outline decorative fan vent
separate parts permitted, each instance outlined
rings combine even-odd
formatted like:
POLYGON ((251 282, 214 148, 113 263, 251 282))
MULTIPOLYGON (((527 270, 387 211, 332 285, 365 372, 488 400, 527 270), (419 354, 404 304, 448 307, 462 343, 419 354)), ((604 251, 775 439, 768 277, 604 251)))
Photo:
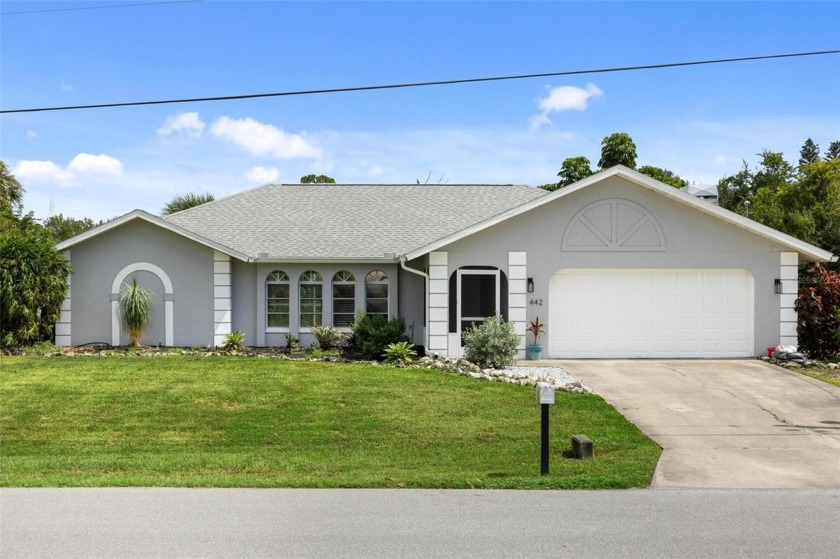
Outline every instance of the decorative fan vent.
POLYGON ((590 204, 577 213, 567 227, 561 245, 563 251, 605 251, 618 252, 665 251, 666 247, 664 235, 657 222, 647 210, 633 202, 621 199, 607 199, 590 204))

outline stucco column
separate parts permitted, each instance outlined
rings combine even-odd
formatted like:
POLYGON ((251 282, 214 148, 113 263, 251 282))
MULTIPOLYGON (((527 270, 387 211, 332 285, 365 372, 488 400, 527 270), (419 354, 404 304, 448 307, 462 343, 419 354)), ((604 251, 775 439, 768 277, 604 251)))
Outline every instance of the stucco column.
POLYGON ((518 350, 518 359, 525 359, 526 355, 527 296, 527 253, 510 251, 508 261, 508 320, 512 324, 519 339, 518 350))
POLYGON ((429 257, 429 291, 428 295, 429 301, 429 346, 426 352, 439 354, 443 356, 448 356, 449 313, 448 308, 448 252, 430 252, 429 257))
POLYGON ((795 304, 798 294, 798 252, 781 252, 780 257, 780 277, 782 284, 782 292, 780 296, 780 345, 798 346, 797 327, 797 313, 795 309, 795 304))
MULTIPOLYGON (((61 306, 60 315, 55 327, 55 345, 67 347, 72 346, 71 327, 71 314, 72 274, 69 274, 67 278, 68 290, 65 298, 61 306)), ((70 252, 69 250, 64 253, 64 258, 70 261, 70 252)))
POLYGON ((214 280, 214 334, 213 345, 217 347, 223 345, 226 335, 231 332, 231 324, 232 320, 231 313, 232 309, 231 300, 231 274, 230 257, 222 252, 214 251, 214 260, 213 264, 214 280))

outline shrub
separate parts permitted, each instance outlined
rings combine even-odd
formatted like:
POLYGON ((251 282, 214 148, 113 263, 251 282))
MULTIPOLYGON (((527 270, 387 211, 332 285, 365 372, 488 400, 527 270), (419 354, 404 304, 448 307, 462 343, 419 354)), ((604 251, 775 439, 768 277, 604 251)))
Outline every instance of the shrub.
POLYGON ((223 350, 231 352, 241 351, 244 349, 245 339, 245 333, 240 330, 229 332, 225 337, 222 347, 223 350))
POLYGON ((831 271, 817 265, 809 271, 813 279, 810 286, 804 287, 800 292, 796 302, 796 309, 798 313, 798 334, 799 350, 813 358, 831 357, 840 354, 840 273, 831 271))
POLYGON ((333 348, 341 339, 344 335, 333 327, 331 326, 317 326, 312 328, 312 332, 316 338, 319 346, 322 350, 327 350, 333 348))
POLYGON ((405 334, 405 321, 401 318, 396 318, 389 321, 380 315, 369 315, 360 312, 351 327, 353 333, 351 339, 351 345, 363 353, 366 358, 371 359, 381 360, 386 348, 391 344, 410 341, 405 334))
POLYGON ((290 332, 284 334, 286 342, 286 352, 290 354, 292 350, 298 346, 299 340, 290 332))
POLYGON ((515 332, 512 324, 505 322, 503 318, 497 316, 489 318, 482 323, 474 326, 464 333, 466 352, 465 356, 467 360, 472 362, 483 368, 503 368, 514 364, 519 344, 519 339, 515 332))
POLYGON ((382 356, 386 362, 398 366, 404 366, 410 364, 416 356, 417 354, 412 343, 404 341, 401 342, 389 344, 386 348, 382 356))

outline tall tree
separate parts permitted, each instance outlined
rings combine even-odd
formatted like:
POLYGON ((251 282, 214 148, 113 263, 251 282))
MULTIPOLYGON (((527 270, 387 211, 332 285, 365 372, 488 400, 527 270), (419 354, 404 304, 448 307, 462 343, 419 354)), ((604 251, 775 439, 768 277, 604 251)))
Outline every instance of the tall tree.
POLYGON ((638 168, 639 172, 664 183, 679 189, 686 187, 688 182, 669 170, 658 167, 647 165, 638 168))
POLYGON ((812 163, 816 161, 820 158, 820 153, 819 146, 810 138, 808 138, 803 145, 800 151, 800 156, 799 163, 800 167, 804 165, 812 163))
POLYGON ((43 224, 53 236, 56 242, 60 242, 69 238, 75 236, 103 223, 104 222, 94 223, 90 218, 77 219, 70 217, 65 217, 61 214, 50 216, 43 224))
POLYGON ((199 194, 189 193, 187 194, 174 196, 172 200, 161 209, 163 215, 168 215, 194 207, 210 202, 214 201, 214 196, 208 193, 204 194, 199 194))
POLYGON ((0 161, 0 205, 12 208, 20 208, 22 201, 24 189, 17 179, 13 176, 4 161, 0 161))
POLYGON ((61 253, 55 250, 55 242, 51 234, 42 226, 36 223, 30 214, 13 223, 9 220, 4 220, 4 228, 0 238, 0 346, 11 347, 51 339, 53 324, 58 320, 60 310, 68 288, 67 278, 71 270, 68 262, 61 253))
POLYGON ((826 159, 830 160, 833 159, 840 158, 840 141, 834 141, 830 143, 830 144, 828 149, 826 153, 826 159))
POLYGON ((336 182, 334 178, 324 175, 320 175, 310 174, 301 177, 300 182, 302 184, 311 184, 315 183, 320 184, 329 183, 331 184, 336 182))
POLYGON ((637 154, 636 146, 631 137, 625 132, 616 132, 604 138, 602 144, 601 157, 598 164, 601 170, 607 169, 620 164, 635 170, 637 154))
POLYGON ((568 157, 563 162, 561 168, 557 175, 561 180, 557 183, 556 188, 564 187, 589 177, 593 174, 590 161, 586 156, 568 157))

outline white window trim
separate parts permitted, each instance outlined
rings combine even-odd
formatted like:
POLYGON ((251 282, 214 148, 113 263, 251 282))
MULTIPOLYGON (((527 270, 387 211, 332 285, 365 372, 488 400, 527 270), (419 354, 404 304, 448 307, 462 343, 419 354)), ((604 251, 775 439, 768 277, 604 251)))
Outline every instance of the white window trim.
POLYGON ((492 270, 478 269, 457 269, 456 292, 456 333, 460 336, 462 333, 462 322, 465 320, 479 321, 477 320, 485 320, 489 317, 468 317, 462 316, 462 302, 461 297, 462 275, 490 275, 495 276, 495 299, 496 316, 500 316, 501 312, 500 273, 499 269, 492 270))
POLYGON ((265 307, 265 333, 272 333, 288 332, 290 329, 292 315, 291 308, 291 283, 289 275, 284 270, 274 269, 267 274, 264 283, 265 307), (289 305, 288 320, 289 326, 268 326, 270 313, 269 310, 269 302, 270 298, 268 293, 269 289, 269 285, 289 285, 289 296, 287 297, 289 305), (276 272, 279 272, 285 275, 286 280, 271 280, 268 278, 276 272))
MULTIPOLYGON (((387 285, 387 293, 384 299, 386 301, 386 311, 385 316, 387 320, 391 319, 390 307, 391 308, 390 302, 391 294, 390 276, 383 270, 377 268, 366 273, 363 281, 364 287, 364 304, 365 314, 381 315, 381 313, 368 313, 368 302, 369 298, 367 295, 367 290, 366 288, 368 284, 379 285, 387 285), (380 272, 385 276, 385 280, 369 281, 366 279, 372 272, 380 272)), ((371 299, 380 300, 384 298, 378 297, 371 299)))
MULTIPOLYGON (((302 304, 304 300, 301 287, 304 285, 321 285, 321 291, 320 299, 321 303, 321 315, 320 320, 321 324, 315 326, 324 326, 324 303, 325 299, 324 294, 324 284, 323 275, 316 270, 309 269, 304 271, 300 276, 298 282, 298 301, 297 310, 298 316, 299 332, 308 333, 312 332, 312 326, 303 326, 303 316, 311 313, 302 313, 302 304), (302 280, 303 276, 310 272, 317 274, 320 279, 319 281, 307 280, 302 280)), ((310 300, 316 300, 314 297, 310 300)))
MULTIPOLYGON (((333 278, 330 284, 330 296, 331 308, 330 321, 333 327, 339 331, 343 332, 347 332, 351 331, 349 327, 343 326, 340 327, 335 325, 335 317, 336 313, 335 308, 335 304, 336 300, 346 301, 351 299, 353 303, 353 309, 352 316, 355 317, 357 311, 356 302, 356 294, 358 287, 358 283, 356 279, 356 275, 348 270, 341 270, 333 275, 333 278), (353 285, 353 298, 340 298, 336 299, 333 287, 336 285, 353 285), (343 272, 349 274, 354 279, 336 281, 335 276, 343 272)), ((338 313, 341 314, 349 314, 347 313, 338 313)))

